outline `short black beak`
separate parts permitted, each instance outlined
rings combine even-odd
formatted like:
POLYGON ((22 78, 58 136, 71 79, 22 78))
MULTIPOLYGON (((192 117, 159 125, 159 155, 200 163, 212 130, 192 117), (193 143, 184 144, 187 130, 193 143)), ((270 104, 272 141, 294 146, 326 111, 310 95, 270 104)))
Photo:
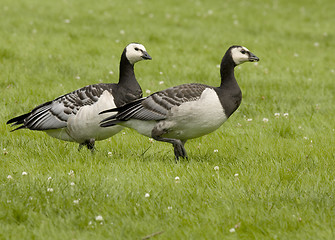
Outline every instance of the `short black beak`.
POLYGON ((259 58, 255 55, 253 53, 249 52, 249 61, 251 62, 255 62, 259 61, 259 58))
POLYGON ((148 60, 152 60, 152 58, 146 51, 142 51, 143 55, 142 56, 143 59, 148 60))

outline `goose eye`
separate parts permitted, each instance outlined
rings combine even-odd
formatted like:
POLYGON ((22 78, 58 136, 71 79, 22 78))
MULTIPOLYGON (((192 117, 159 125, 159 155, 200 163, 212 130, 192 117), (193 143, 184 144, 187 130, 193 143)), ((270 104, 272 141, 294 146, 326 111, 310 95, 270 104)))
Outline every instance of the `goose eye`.
POLYGON ((135 50, 138 51, 139 51, 139 48, 135 47, 135 50))
POLYGON ((244 50, 242 50, 241 53, 244 54, 247 52, 244 50))

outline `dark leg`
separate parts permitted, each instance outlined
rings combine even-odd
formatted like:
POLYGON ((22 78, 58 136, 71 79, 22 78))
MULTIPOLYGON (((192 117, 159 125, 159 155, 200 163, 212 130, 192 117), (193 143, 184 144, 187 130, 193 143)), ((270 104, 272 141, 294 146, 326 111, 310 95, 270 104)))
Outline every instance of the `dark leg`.
POLYGON ((93 139, 86 140, 85 142, 79 144, 78 152, 79 151, 81 150, 84 145, 85 147, 86 145, 87 149, 91 150, 92 154, 94 152, 95 148, 95 139, 91 138, 93 139))
POLYGON ((91 150, 92 154, 94 152, 95 148, 95 139, 92 138, 90 139, 87 141, 86 140, 86 145, 89 150, 91 150))
POLYGON ((173 145, 174 149, 175 158, 176 162, 179 160, 179 157, 186 158, 187 160, 188 156, 187 153, 184 147, 184 145, 186 141, 182 141, 178 139, 163 138, 158 136, 152 136, 155 140, 165 142, 171 143, 173 145))

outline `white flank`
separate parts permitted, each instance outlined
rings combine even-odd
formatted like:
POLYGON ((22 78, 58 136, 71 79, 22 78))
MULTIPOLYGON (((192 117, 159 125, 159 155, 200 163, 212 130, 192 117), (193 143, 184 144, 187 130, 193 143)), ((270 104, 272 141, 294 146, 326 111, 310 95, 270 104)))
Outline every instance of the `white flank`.
POLYGON ((52 132, 46 132, 50 135, 54 137, 69 141, 69 139, 81 143, 92 138, 93 138, 97 141, 106 139, 121 131, 122 127, 120 126, 115 126, 107 128, 101 128, 99 125, 101 120, 105 119, 107 117, 106 114, 99 115, 100 112, 104 110, 116 107, 114 103, 114 98, 108 91, 104 91, 97 102, 92 105, 82 107, 75 116, 71 116, 68 120, 66 129, 60 129, 56 134, 55 130, 52 132))
POLYGON ((216 93, 213 89, 207 88, 203 92, 199 100, 184 103, 179 106, 173 107, 169 112, 167 119, 158 122, 152 121, 144 121, 132 119, 121 124, 134 129, 141 134, 151 137, 151 130, 155 127, 159 130, 167 130, 167 134, 163 135, 163 137, 174 138, 183 140, 200 137, 213 131, 220 127, 227 119, 219 99, 216 93))

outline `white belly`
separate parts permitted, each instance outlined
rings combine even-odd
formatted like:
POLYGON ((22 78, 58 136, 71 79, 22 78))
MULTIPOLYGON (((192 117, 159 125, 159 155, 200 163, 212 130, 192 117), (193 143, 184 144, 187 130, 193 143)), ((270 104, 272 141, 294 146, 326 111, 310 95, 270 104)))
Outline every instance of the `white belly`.
POLYGON ((124 126, 132 128, 139 132, 141 134, 152 138, 152 129, 157 127, 157 131, 168 132, 161 137, 173 138, 183 140, 185 140, 199 137, 214 131, 222 125, 227 119, 219 99, 215 91, 208 88, 202 93, 201 98, 197 101, 187 102, 175 107, 171 108, 170 112, 166 120, 157 121, 144 121, 133 119, 120 123, 124 126))
POLYGON ((216 93, 213 89, 207 88, 202 94, 198 101, 187 102, 182 104, 178 107, 172 107, 170 116, 164 121, 162 121, 157 124, 157 129, 168 129, 168 133, 162 136, 172 138, 184 140, 195 138, 205 135, 219 128, 227 119, 219 99, 216 93))
POLYGON ((75 141, 81 143, 92 138, 94 138, 96 141, 103 140, 112 136, 122 130, 123 126, 115 126, 107 128, 103 128, 99 126, 100 122, 107 117, 116 113, 109 114, 105 114, 99 115, 100 112, 104 110, 116 107, 114 103, 114 98, 109 92, 105 91, 100 97, 100 99, 95 104, 87 106, 82 107, 75 116, 68 118, 66 133, 75 141))

